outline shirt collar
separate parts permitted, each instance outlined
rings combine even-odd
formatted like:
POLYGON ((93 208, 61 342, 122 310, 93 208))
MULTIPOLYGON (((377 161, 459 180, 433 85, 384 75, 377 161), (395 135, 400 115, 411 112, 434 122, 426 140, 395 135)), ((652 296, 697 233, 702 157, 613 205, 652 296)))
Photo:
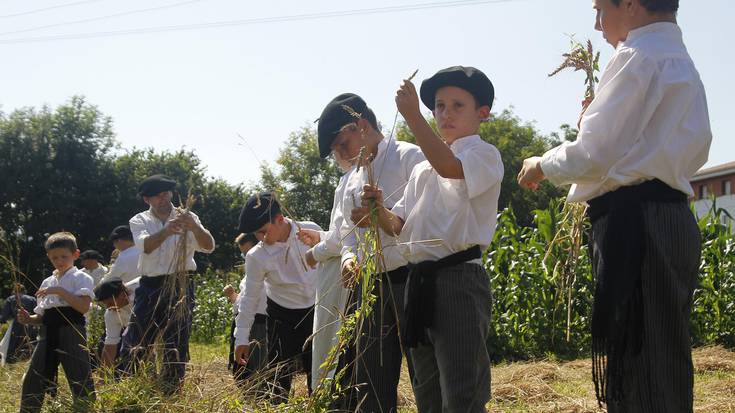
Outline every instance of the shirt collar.
POLYGON ((655 22, 629 31, 625 41, 621 43, 625 43, 628 44, 641 37, 651 33, 660 33, 681 36, 681 31, 679 27, 676 23, 668 22, 655 22))
POLYGON ((79 269, 75 266, 71 266, 66 272, 60 276, 58 276, 58 270, 54 270, 53 273, 54 276, 57 276, 58 279, 60 279, 71 272, 72 273, 79 271, 77 270, 79 269))
POLYGON ((462 152, 476 143, 482 141, 481 137, 476 134, 475 135, 471 135, 457 139, 450 145, 450 148, 455 155, 462 152))
MULTIPOLYGON (((149 207, 149 210, 147 211, 151 217, 153 219, 160 222, 162 221, 159 218, 154 212, 152 207, 149 207)), ((176 208, 172 203, 172 208, 170 213, 168 219, 172 219, 175 218, 176 212, 176 208)))

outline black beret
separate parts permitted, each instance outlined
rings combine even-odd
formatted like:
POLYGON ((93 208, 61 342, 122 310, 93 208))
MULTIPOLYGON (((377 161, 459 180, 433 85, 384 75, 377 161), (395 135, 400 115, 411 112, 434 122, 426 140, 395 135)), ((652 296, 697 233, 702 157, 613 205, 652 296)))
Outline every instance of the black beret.
POLYGON ((109 241, 114 241, 119 239, 123 239, 132 240, 132 233, 129 227, 124 225, 122 225, 114 228, 111 233, 109 237, 109 241))
POLYGON ((94 288, 95 300, 98 301, 102 301, 109 298, 116 297, 124 287, 122 280, 119 277, 113 276, 111 277, 106 277, 94 288))
POLYGON ((271 192, 262 192, 262 193, 250 196, 241 211, 239 218, 239 226, 238 231, 242 233, 250 233, 256 231, 266 224, 272 221, 273 217, 281 212, 278 202, 271 192))
POLYGON ((94 250, 85 250, 80 254, 79 259, 81 260, 92 259, 96 260, 100 262, 104 262, 104 257, 98 251, 94 250))
POLYGON ((318 121, 318 145, 321 158, 325 158, 331 153, 331 146, 338 133, 345 125, 356 122, 358 119, 347 111, 343 106, 347 106, 351 108, 356 112, 362 114, 369 110, 364 100, 358 95, 351 93, 344 93, 339 95, 327 104, 322 113, 318 121))
POLYGON ((162 192, 173 190, 176 186, 176 182, 165 175, 157 174, 147 178, 140 184, 138 192, 140 196, 149 197, 157 195, 162 192))
POLYGON ((478 106, 492 106, 494 98, 494 88, 492 83, 484 73, 473 67, 455 66, 441 70, 431 77, 423 81, 420 88, 420 96, 422 101, 429 109, 433 111, 435 107, 435 96, 437 91, 441 88, 447 86, 455 86, 464 89, 474 96, 477 102, 478 106))

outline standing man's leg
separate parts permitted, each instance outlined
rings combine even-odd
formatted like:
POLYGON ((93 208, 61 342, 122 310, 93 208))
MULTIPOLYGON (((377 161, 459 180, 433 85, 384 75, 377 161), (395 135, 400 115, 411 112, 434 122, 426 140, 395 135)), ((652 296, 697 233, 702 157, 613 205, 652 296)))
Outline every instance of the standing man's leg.
POLYGON ((622 412, 681 413, 693 411, 693 369, 691 355, 691 341, 689 327, 693 292, 697 284, 701 247, 701 236, 695 220, 687 204, 649 203, 644 205, 644 212, 646 231, 649 235, 646 239, 646 253, 643 263, 642 275, 643 321, 643 340, 640 354, 625 359, 625 373, 623 385, 624 401, 607 403, 610 413, 622 412))
POLYGON ((172 393, 178 391, 183 383, 187 363, 189 359, 189 343, 194 305, 194 293, 193 280, 189 279, 187 294, 182 300, 178 295, 174 295, 171 300, 162 300, 160 304, 166 308, 164 312, 168 314, 167 320, 162 320, 161 327, 163 331, 163 355, 162 378, 165 393, 172 393))
POLYGON ((154 319, 154 315, 159 298, 161 289, 145 285, 141 280, 140 286, 136 290, 136 297, 133 306, 133 311, 126 331, 122 338, 122 343, 119 358, 118 373, 131 374, 138 368, 141 361, 145 359, 158 333, 158 329, 155 324, 154 319))
POLYGON ((361 386, 359 391, 360 399, 367 395, 361 406, 362 412, 394 412, 397 408, 398 395, 397 391, 400 375, 403 354, 399 337, 400 322, 403 318, 403 296, 405 288, 405 283, 390 283, 387 277, 381 277, 381 281, 376 285, 375 290, 377 296, 370 319, 365 322, 360 348, 361 353, 358 358, 357 365, 357 379, 361 386))

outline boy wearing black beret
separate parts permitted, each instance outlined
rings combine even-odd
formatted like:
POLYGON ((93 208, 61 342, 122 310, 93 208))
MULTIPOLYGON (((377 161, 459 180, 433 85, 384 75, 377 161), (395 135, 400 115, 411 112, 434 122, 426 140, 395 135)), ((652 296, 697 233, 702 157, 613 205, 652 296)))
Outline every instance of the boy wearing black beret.
POLYGON ((105 331, 104 346, 102 352, 102 364, 105 366, 112 366, 120 348, 122 333, 127 327, 132 313, 135 291, 138 287, 139 283, 137 278, 126 283, 120 278, 115 276, 107 276, 94 288, 95 300, 103 305, 106 309, 104 314, 105 326, 105 331))
POLYGON ((312 222, 292 220, 283 216, 278 201, 272 193, 264 192, 250 197, 241 211, 239 231, 245 233, 254 233, 259 243, 246 254, 246 267, 247 277, 240 299, 235 331, 235 361, 242 365, 247 365, 251 350, 249 338, 259 304, 263 297, 264 289, 266 297, 268 357, 275 377, 268 380, 271 400, 274 404, 287 401, 293 376, 296 372, 297 359, 307 373, 307 384, 311 392, 311 351, 309 345, 304 350, 304 344, 313 332, 313 311, 317 271, 306 266, 304 255, 309 247, 297 238, 297 232, 301 229, 321 231, 320 227, 312 222))
POLYGON ((374 198, 379 206, 378 215, 379 224, 386 232, 398 235, 407 245, 406 253, 410 269, 406 295, 406 324, 403 328, 414 364, 414 391, 419 412, 483 412, 490 395, 490 362, 486 345, 489 329, 492 296, 489 287, 489 279, 482 265, 481 254, 491 242, 494 234, 503 165, 498 150, 482 140, 477 133, 481 123, 489 117, 494 94, 492 83, 481 71, 471 67, 456 66, 442 70, 422 83, 420 94, 422 102, 433 111, 439 134, 435 133, 420 112, 418 95, 413 84, 407 79, 397 92, 396 103, 427 159, 415 167, 402 198, 389 211, 383 204, 383 193, 377 188, 366 186, 363 193, 363 206, 374 198))
POLYGON ((95 250, 84 250, 80 255, 79 258, 83 267, 82 270, 92 277, 96 286, 108 271, 107 267, 102 264, 104 261, 102 254, 95 250))
MULTIPOLYGON (((362 187, 368 183, 368 168, 372 168, 376 184, 389 195, 384 203, 390 207, 399 199, 415 165, 426 160, 419 147, 410 143, 385 138, 379 128, 374 114, 361 97, 350 92, 338 96, 328 103, 321 115, 318 126, 320 151, 323 155, 333 151, 339 159, 348 159, 353 166, 363 163, 348 172, 335 194, 340 193, 342 199, 335 206, 343 218, 338 233, 342 244, 341 248, 342 272, 345 279, 353 278, 358 255, 371 253, 358 248, 357 238, 364 238, 368 221, 364 217, 369 211, 358 204, 362 187), (358 159, 362 148, 363 160, 358 159)), ((400 326, 403 322, 403 298, 408 262, 396 246, 397 240, 393 235, 381 232, 385 267, 377 277, 373 293, 378 296, 373 307, 371 316, 362 327, 363 334, 360 338, 360 356, 356 361, 357 398, 362 400, 360 411, 393 411, 397 409, 398 395, 397 388, 399 380, 403 355, 408 353, 399 336, 400 326)), ((409 359, 408 368, 410 374, 414 373, 409 359)))

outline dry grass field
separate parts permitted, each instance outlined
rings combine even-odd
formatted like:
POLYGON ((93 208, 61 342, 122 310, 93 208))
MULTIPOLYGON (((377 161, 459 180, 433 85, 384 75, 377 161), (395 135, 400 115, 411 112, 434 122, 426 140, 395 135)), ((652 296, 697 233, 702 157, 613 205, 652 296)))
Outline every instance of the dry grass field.
MULTIPOLYGON (((242 401, 226 369, 226 347, 222 345, 194 345, 192 349, 192 361, 184 391, 181 395, 165 399, 149 386, 131 380, 99 386, 95 410, 101 412, 168 412, 172 413, 199 412, 238 412, 243 410, 242 401)), ((489 412, 553 412, 586 413, 601 412, 594 399, 589 360, 563 362, 547 361, 512 363, 493 366, 492 374, 493 398, 487 407, 489 412)), ((735 412, 735 353, 719 347, 709 347, 694 350, 695 378, 695 412, 707 413, 722 412, 735 412)), ((0 412, 15 412, 18 408, 21 379, 27 365, 23 363, 0 368, 0 412)), ((400 386, 400 413, 417 412, 405 371, 400 386)), ((65 380, 61 378, 60 395, 55 401, 47 401, 44 412, 63 412, 68 410, 68 390, 65 380)), ((295 389, 296 397, 305 395, 304 377, 298 377, 295 389)))

